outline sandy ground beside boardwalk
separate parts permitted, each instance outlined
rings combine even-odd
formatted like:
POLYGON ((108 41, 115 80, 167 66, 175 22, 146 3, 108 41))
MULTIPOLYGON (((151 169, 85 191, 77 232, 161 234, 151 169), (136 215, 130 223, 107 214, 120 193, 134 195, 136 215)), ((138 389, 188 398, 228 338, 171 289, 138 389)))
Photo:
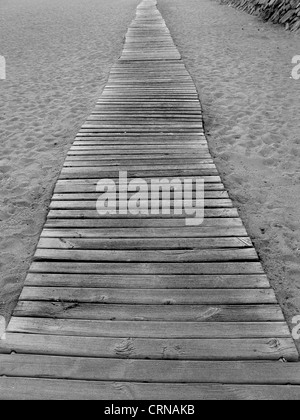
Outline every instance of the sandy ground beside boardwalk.
POLYGON ((128 26, 134 17, 139 0, 0 0, 0 54, 6 58, 7 66, 7 80, 0 80, 0 137, 1 141, 0 164, 0 315, 9 313, 13 302, 19 294, 46 216, 51 193, 69 147, 80 127, 90 113, 106 82, 110 68, 119 56, 123 46, 123 39, 128 26))
POLYGON ((265 268, 290 324, 293 316, 300 314, 300 80, 291 79, 292 57, 300 54, 300 35, 285 32, 282 27, 262 22, 257 18, 210 0, 159 0, 159 7, 187 66, 197 86, 203 106, 205 126, 211 150, 224 181, 256 245, 265 268))

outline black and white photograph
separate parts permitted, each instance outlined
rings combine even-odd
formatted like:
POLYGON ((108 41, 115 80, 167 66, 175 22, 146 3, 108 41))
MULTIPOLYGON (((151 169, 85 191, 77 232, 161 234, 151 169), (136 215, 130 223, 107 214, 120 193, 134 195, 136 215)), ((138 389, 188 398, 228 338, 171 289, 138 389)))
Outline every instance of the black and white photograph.
POLYGON ((202 413, 201 401, 246 400, 300 400, 300 0, 0 0, 0 400, 98 400, 98 415, 140 418, 151 416, 198 416, 202 413))

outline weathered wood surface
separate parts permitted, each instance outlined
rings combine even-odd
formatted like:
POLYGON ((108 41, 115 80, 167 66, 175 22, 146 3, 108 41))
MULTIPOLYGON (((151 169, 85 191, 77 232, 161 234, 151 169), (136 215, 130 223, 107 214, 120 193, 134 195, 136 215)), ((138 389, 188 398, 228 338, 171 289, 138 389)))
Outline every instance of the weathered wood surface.
MULTIPOLYGON (((127 33, 124 49, 94 110, 80 130, 69 152, 54 191, 49 213, 23 290, 5 335, 0 340, 0 398, 43 399, 177 399, 250 399, 300 399, 300 365, 291 362, 298 360, 298 354, 285 320, 248 234, 220 178, 209 151, 204 133, 201 108, 196 89, 154 1, 143 0, 127 33), (97 183, 102 178, 108 178, 119 187, 119 171, 127 171, 128 182, 141 177, 149 184, 152 179, 200 177, 204 180, 204 222, 197 226, 185 226, 186 213, 179 215, 174 211, 179 201, 174 191, 170 193, 171 204, 170 214, 108 214, 100 216, 96 209, 98 196, 97 183)), ((132 198, 133 192, 117 200, 121 207, 132 198)), ((195 184, 187 187, 192 199, 196 198, 195 184)), ((140 195, 141 203, 149 198, 149 191, 140 195)), ((159 193, 160 209, 164 195, 159 193)))
POLYGON ((293 0, 222 0, 222 3, 226 3, 251 14, 257 15, 261 17, 265 20, 273 23, 277 23, 285 26, 285 28, 294 31, 299 31, 300 27, 300 2, 293 0))
POLYGON ((0 395, 7 400, 16 400, 14 399, 26 400, 30 399, 37 400, 135 400, 147 400, 151 401, 160 400, 178 400, 179 396, 181 400, 277 400, 299 400, 300 390, 300 386, 280 385, 217 384, 193 383, 195 384, 179 383, 169 383, 121 382, 103 381, 59 380, 32 378, 9 378, 0 378, 0 395))

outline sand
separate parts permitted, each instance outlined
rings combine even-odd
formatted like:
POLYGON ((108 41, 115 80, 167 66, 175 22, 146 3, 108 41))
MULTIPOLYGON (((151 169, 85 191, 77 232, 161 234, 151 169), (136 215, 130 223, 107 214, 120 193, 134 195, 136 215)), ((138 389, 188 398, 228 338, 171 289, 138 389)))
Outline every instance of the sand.
POLYGON ((293 315, 300 315, 300 114, 300 81, 291 78, 293 56, 300 54, 300 36, 286 31, 280 26, 264 23, 258 18, 211 0, 159 0, 159 7, 199 91, 204 113, 205 127, 211 150, 223 180, 256 246, 272 285, 291 328, 293 315))
POLYGON ((76 134, 87 117, 93 110, 95 103, 106 83, 111 66, 118 58, 122 50, 124 37, 128 26, 134 17, 139 0, 1 0, 0 29, 0 54, 6 58, 7 69, 7 80, 0 80, 0 134, 1 138, 0 173, 0 314, 8 317, 20 292, 48 211, 48 206, 55 183, 67 152, 76 134))

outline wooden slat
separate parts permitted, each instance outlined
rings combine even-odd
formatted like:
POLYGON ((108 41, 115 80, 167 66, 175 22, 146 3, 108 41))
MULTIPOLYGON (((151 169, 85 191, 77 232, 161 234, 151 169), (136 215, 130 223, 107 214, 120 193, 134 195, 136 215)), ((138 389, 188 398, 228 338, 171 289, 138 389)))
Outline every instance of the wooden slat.
MULTIPOLYGON (((91 224, 87 223, 90 220, 78 220, 76 224, 76 219, 49 219, 45 229, 41 232, 41 237, 72 238, 105 238, 109 239, 116 238, 138 238, 142 239, 149 238, 184 238, 188 237, 193 238, 213 238, 217 239, 220 237, 241 237, 246 235, 246 231, 244 227, 235 226, 231 227, 222 226, 214 228, 208 227, 197 230, 189 227, 178 229, 180 228, 159 228, 155 225, 151 228, 118 228, 118 226, 107 229, 101 228, 96 228, 93 229, 91 224)), ((133 219, 120 219, 123 220, 135 220, 133 219)), ((169 219, 157 219, 159 220, 167 220, 169 219)), ((249 243, 249 239, 247 238, 247 244, 249 243)), ((139 219, 142 220, 149 220, 147 219, 139 219)), ((108 219, 103 218, 104 221, 108 219)), ((152 220, 158 220, 156 219, 149 219, 152 220)))
MULTIPOLYGON (((67 201, 82 200, 97 200, 99 197, 99 193, 70 193, 66 194, 66 193, 61 194, 55 193, 52 197, 54 201, 63 200, 67 201)), ((228 193, 223 190, 221 191, 205 191, 204 198, 208 200, 211 199, 228 199, 228 193)), ((150 192, 146 193, 140 193, 139 196, 142 200, 147 200, 145 199, 151 198, 151 193, 150 192)), ((174 193, 172 190, 169 194, 171 200, 174 200, 174 193)), ((160 200, 164 197, 162 193, 163 192, 159 192, 158 197, 160 200)), ((132 197, 135 193, 129 192, 128 194, 128 198, 132 197)), ((196 191, 193 191, 192 198, 195 199, 196 195, 196 191)), ((187 191, 192 191, 192 188, 187 191)))
POLYGON ((137 161, 144 162, 147 166, 155 161, 156 165, 175 164, 179 163, 179 161, 185 164, 189 163, 192 164, 202 164, 209 163, 211 164, 212 160, 209 156, 208 151, 202 154, 197 156, 192 154, 188 155, 174 155, 170 154, 166 155, 156 155, 151 156, 145 154, 141 155, 137 155, 133 154, 124 156, 125 155, 113 155, 111 159, 107 156, 102 154, 86 155, 83 157, 79 155, 71 155, 67 157, 65 163, 80 166, 80 161, 84 162, 83 166, 87 164, 92 165, 92 161, 97 161, 93 164, 106 166, 109 165, 127 165, 129 166, 133 164, 136 165, 137 161))
MULTIPOLYGON (((98 150, 103 154, 107 153, 108 155, 117 153, 115 152, 121 153, 122 150, 124 154, 129 154, 133 152, 137 155, 139 151, 144 154, 146 150, 148 155, 148 153, 159 154, 163 154, 168 151, 174 153, 175 150, 179 154, 186 148, 184 145, 176 147, 163 144, 160 147, 156 145, 143 146, 129 145, 104 146, 96 145, 89 146, 81 145, 75 145, 70 148, 70 150, 91 150, 94 152, 98 150)), ((194 147, 198 151, 202 149, 208 150, 206 146, 200 144, 193 147, 188 146, 191 151, 194 147)))
MULTIPOLYGON (((227 217, 214 217, 212 218, 206 217, 200 226, 192 227, 186 226, 185 221, 177 217, 168 218, 164 220, 147 218, 143 219, 137 218, 123 220, 122 218, 110 218, 107 220, 103 220, 99 217, 92 220, 74 220, 68 219, 60 221, 61 220, 47 220, 46 227, 62 224, 66 227, 71 227, 75 228, 78 227, 93 228, 97 229, 102 228, 107 230, 112 228, 116 228, 126 230, 130 236, 133 229, 150 228, 155 231, 159 228, 159 230, 166 229, 170 232, 174 229, 180 230, 181 228, 187 235, 187 237, 191 237, 192 232, 196 232, 201 238, 201 232, 205 230, 206 227, 216 231, 220 228, 237 228, 244 229, 242 222, 237 216, 237 211, 233 212, 232 209, 226 209, 224 210, 218 210, 221 216, 229 216, 227 217)), ((246 234, 240 236, 247 236, 246 234)))
MULTIPOLYGON (((149 226, 151 226, 151 221, 154 219, 165 218, 169 219, 178 220, 181 218, 185 219, 188 216, 189 218, 194 216, 188 215, 183 211, 182 214, 175 214, 173 208, 167 209, 166 214, 161 213, 154 214, 149 211, 144 213, 139 213, 136 215, 132 213, 121 214, 123 213, 109 211, 105 214, 99 215, 97 210, 86 209, 78 210, 74 209, 60 210, 51 210, 48 214, 48 218, 61 219, 59 218, 72 219, 85 219, 92 218, 90 219, 108 218, 113 219, 113 218, 121 220, 125 218, 132 218, 138 220, 139 218, 143 218, 149 221, 149 226)), ((221 217, 231 218, 238 217, 237 209, 230 207, 232 206, 228 206, 224 208, 204 208, 204 217, 209 218, 223 218, 221 217)), ((182 222, 186 225, 185 221, 182 222)), ((243 234, 239 235, 243 237, 243 234)))
MULTIPOLYGON (((157 161, 155 159, 151 159, 147 160, 146 155, 142 155, 145 157, 142 162, 145 169, 149 168, 156 169, 161 169, 159 168, 167 169, 173 167, 180 168, 184 168, 193 169, 191 168, 200 169, 211 168, 213 164, 211 162, 209 158, 204 158, 200 160, 190 159, 177 159, 170 158, 157 161)), ((78 161, 71 159, 66 159, 63 167, 95 167, 97 166, 105 168, 108 167, 118 167, 122 170, 133 169, 138 168, 136 159, 131 159, 129 156, 129 159, 111 160, 106 159, 104 160, 99 160, 95 159, 89 160, 89 158, 83 158, 78 161)))
MULTIPOLYGON (((58 181, 55 187, 54 194, 61 194, 72 193, 76 194, 83 193, 87 194, 88 193, 95 193, 96 189, 96 181, 84 184, 76 180, 72 182, 69 181, 65 182, 58 181)), ((207 181, 204 185, 204 190, 206 194, 209 191, 216 191, 214 192, 220 191, 225 192, 224 187, 222 183, 214 182, 209 183, 207 181)), ((194 182, 190 189, 187 189, 187 191, 195 191, 195 184, 194 182)), ((116 179, 115 182, 118 189, 119 182, 116 179)))
MULTIPOLYGON (((57 200, 57 201, 53 199, 50 206, 50 209, 57 210, 79 209, 88 210, 92 210, 96 209, 97 204, 97 200, 68 200, 57 200)), ((218 199, 204 199, 204 208, 231 208, 233 207, 231 199, 222 198, 218 199)), ((159 208, 167 208, 171 209, 175 208, 180 209, 182 213, 186 218, 188 215, 183 206, 182 200, 175 199, 166 204, 166 200, 157 200, 158 202, 154 204, 159 208)), ((152 202, 148 198, 142 199, 142 196, 141 199, 138 199, 138 206, 146 210, 145 214, 148 216, 155 212, 151 213, 151 208, 152 202)), ((123 201, 123 206, 127 205, 129 208, 130 201, 130 197, 129 200, 118 200, 115 205, 114 201, 111 206, 109 201, 105 209, 115 210, 116 206, 118 208, 122 206, 123 201)), ((192 210, 197 208, 195 198, 191 202, 191 208, 192 210)), ((99 193, 98 199, 101 201, 101 193, 99 193)), ((135 197, 133 196, 133 203, 136 203, 135 197)), ((169 211, 165 214, 169 215, 169 211)))
POLYGON ((144 382, 151 383, 201 383, 252 384, 287 384, 300 385, 300 365, 296 366, 290 364, 277 362, 215 362, 187 361, 133 360, 81 358, 50 356, 15 355, 14 356, 0 355, 0 375, 12 377, 35 377, 53 379, 71 379, 82 380, 144 382))
POLYGON ((109 262, 111 263, 69 262, 48 262, 33 262, 30 268, 30 272, 59 273, 108 274, 169 274, 204 274, 208 275, 245 274, 264 274, 264 270, 259 262, 231 262, 226 263, 222 262, 214 263, 117 263, 109 262))
MULTIPOLYGON (((167 219, 180 220, 180 217, 186 226, 185 218, 192 218, 195 216, 187 215, 185 211, 180 214, 175 214, 173 208, 167 209, 166 214, 161 213, 154 214, 149 211, 143 213, 139 213, 136 215, 131 212, 121 214, 116 211, 109 211, 105 214, 100 215, 96 209, 72 209, 51 209, 48 214, 48 219, 91 219, 96 220, 101 218, 106 219, 117 220, 132 219, 136 220, 140 219, 144 219, 148 221, 150 228, 151 226, 151 221, 155 221, 155 219, 167 219)), ((224 208, 220 207, 210 208, 205 208, 204 213, 204 217, 211 218, 233 218, 238 216, 237 210, 229 205, 224 208)), ((232 236, 247 236, 247 234, 244 228, 240 228, 238 235, 233 231, 232 236)), ((202 233, 199 229, 198 235, 202 233)), ((183 237, 185 235, 182 229, 183 237)), ((181 226, 179 222, 177 226, 181 226)), ((203 228, 203 232, 205 232, 205 228, 203 228)), ((178 233, 181 237, 182 234, 178 233)))
MULTIPOLYGON (((217 175, 218 173, 215 168, 201 169, 178 169, 176 168, 167 170, 158 168, 159 169, 146 169, 134 170, 128 169, 128 177, 135 177, 142 178, 147 177, 152 175, 162 177, 172 175, 175 179, 179 174, 180 176, 195 177, 205 175, 217 175)), ((85 167, 80 168, 63 168, 61 172, 61 179, 81 179, 94 178, 98 179, 105 178, 114 178, 119 176, 119 170, 123 168, 120 168, 111 169, 103 168, 100 172, 98 167, 85 167)))
POLYGON ((230 237, 221 237, 219 238, 182 238, 178 239, 174 238, 171 242, 169 239, 159 238, 155 239, 151 238, 143 239, 117 239, 73 238, 66 239, 58 238, 41 238, 38 244, 38 248, 59 249, 71 249, 104 250, 108 249, 115 250, 143 250, 150 249, 155 250, 178 249, 184 249, 188 250, 195 249, 231 248, 247 248, 251 246, 251 244, 248 238, 230 237))
MULTIPOLYGON (((57 187, 60 186, 70 186, 74 185, 85 186, 86 188, 93 187, 93 192, 97 191, 95 190, 96 186, 99 180, 98 180, 91 178, 89 179, 65 180, 59 179, 57 183, 57 187)), ((219 176, 212 176, 208 175, 200 178, 203 179, 204 183, 204 187, 207 185, 212 185, 214 184, 223 185, 219 176)), ((153 178, 157 183, 156 179, 162 179, 159 177, 152 177, 154 178, 144 177, 145 181, 149 184, 153 178)), ((110 179, 114 180, 114 181, 118 186, 119 184, 119 176, 117 177, 111 177, 110 179)), ((134 177, 128 177, 128 182, 136 178, 134 177)), ((168 177, 165 178, 170 182, 174 178, 168 177)), ((183 179, 180 176, 179 179, 183 179)))
POLYGON ((172 264, 180 262, 193 262, 239 261, 257 261, 258 257, 254 248, 240 249, 221 249, 199 250, 151 250, 143 251, 137 250, 133 251, 129 250, 87 250, 65 249, 54 249, 38 248, 34 256, 35 260, 57 260, 80 261, 90 261, 105 262, 109 261, 122 263, 123 262, 157 262, 159 263, 172 261, 172 264))
POLYGON ((82 274, 68 274, 32 273, 28 273, 26 280, 26 286, 63 287, 73 287, 104 288, 108 287, 115 288, 157 289, 172 289, 177 288, 185 290, 191 288, 195 289, 199 288, 224 289, 228 288, 237 289, 257 289, 270 288, 270 285, 265 274, 251 275, 189 275, 185 274, 179 275, 153 275, 149 274, 143 275, 104 275, 82 274))
POLYGON ((73 336, 98 337, 161 338, 183 338, 187 339, 200 338, 265 338, 282 337, 289 338, 290 332, 285 322, 249 322, 229 323, 223 322, 219 323, 215 322, 184 322, 184 328, 181 323, 168 321, 169 322, 143 321, 109 321, 87 320, 57 319, 12 317, 7 332, 14 332, 52 335, 73 336))
MULTIPOLYGON (((77 199, 82 193, 84 197, 88 198, 89 194, 93 198, 97 196, 99 199, 99 193, 96 193, 96 184, 90 183, 88 184, 80 183, 80 180, 71 182, 67 182, 65 183, 61 182, 57 183, 54 192, 54 198, 58 200, 63 199, 71 198, 72 200, 77 199)), ((224 188, 223 184, 219 183, 204 183, 204 197, 211 198, 229 198, 227 193, 224 188)), ((186 186, 186 192, 189 193, 192 191, 192 196, 195 196, 196 187, 196 183, 188 183, 186 186)), ((170 197, 172 201, 175 193, 171 190, 170 197)), ((119 182, 115 180, 117 191, 119 190, 119 182)), ((134 193, 128 193, 129 198, 134 193)), ((162 194, 160 191, 159 195, 161 198, 162 194)))
POLYGON ((127 382, 76 381, 24 378, 0 378, 0 398, 6 400, 23 399, 48 400, 127 400, 131 399, 144 400, 178 400, 178 394, 181 400, 214 400, 216 399, 225 400, 299 400, 300 396, 300 386, 248 385, 204 384, 179 384, 159 383, 151 384, 127 382))

